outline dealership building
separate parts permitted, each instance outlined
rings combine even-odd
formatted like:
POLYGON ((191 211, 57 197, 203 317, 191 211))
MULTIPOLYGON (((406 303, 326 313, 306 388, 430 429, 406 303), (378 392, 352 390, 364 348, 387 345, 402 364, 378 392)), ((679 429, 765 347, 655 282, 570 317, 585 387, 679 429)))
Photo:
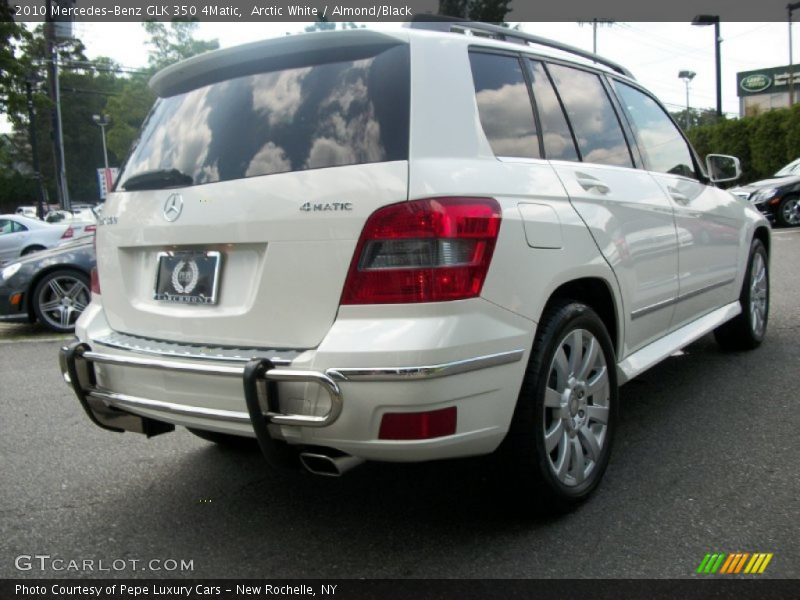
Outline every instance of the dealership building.
MULTIPOLYGON (((777 108, 787 108, 790 104, 789 82, 790 76, 790 67, 786 66, 767 68, 737 73, 737 94, 739 98, 739 113, 740 117, 758 114, 777 108)), ((794 103, 800 103, 800 65, 792 65, 792 78, 794 85, 794 103)))

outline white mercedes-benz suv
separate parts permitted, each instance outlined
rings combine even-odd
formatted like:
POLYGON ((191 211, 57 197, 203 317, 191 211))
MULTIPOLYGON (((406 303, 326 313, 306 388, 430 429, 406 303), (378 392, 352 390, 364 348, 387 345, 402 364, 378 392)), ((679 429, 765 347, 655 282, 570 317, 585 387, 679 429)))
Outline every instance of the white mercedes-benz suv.
POLYGON ((150 82, 159 97, 120 175, 97 229, 98 266, 92 280, 92 302, 76 325, 77 340, 61 351, 61 367, 91 421, 103 428, 154 435, 182 426, 208 440, 226 444, 254 436, 269 462, 295 463, 321 474, 338 475, 364 461, 421 461, 497 453, 498 462, 534 493, 563 506, 582 500, 598 485, 608 462, 617 419, 618 387, 689 343, 712 331, 724 347, 755 348, 764 338, 768 317, 770 226, 754 207, 713 185, 739 176, 738 160, 713 154, 702 164, 662 105, 624 69, 609 60, 545 39, 477 23, 417 23, 396 33, 359 30, 290 36, 204 54, 167 68, 150 82))

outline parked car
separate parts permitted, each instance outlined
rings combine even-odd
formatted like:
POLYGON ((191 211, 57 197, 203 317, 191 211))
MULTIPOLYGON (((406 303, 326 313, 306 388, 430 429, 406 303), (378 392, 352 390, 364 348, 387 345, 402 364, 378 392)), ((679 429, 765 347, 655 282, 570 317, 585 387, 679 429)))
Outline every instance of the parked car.
POLYGON ((74 235, 74 229, 70 233, 66 224, 50 224, 40 220, 15 214, 13 215, 0 215, 0 265, 31 253, 55 246, 74 235))
POLYGON ((87 207, 70 210, 51 210, 45 217, 45 221, 49 223, 59 223, 68 225, 64 236, 67 241, 89 235, 94 235, 96 228, 97 216, 93 209, 87 207))
POLYGON ((270 463, 303 465, 315 474, 338 475, 366 460, 409 462, 497 453, 498 466, 525 492, 563 507, 585 499, 602 479, 617 425, 618 387, 708 332, 727 348, 756 348, 767 333, 770 225, 755 208, 713 185, 740 173, 734 157, 709 156, 705 168, 663 106, 622 67, 604 58, 545 39, 485 24, 418 23, 403 32, 350 31, 291 36, 200 55, 159 72, 150 84, 160 98, 107 201, 97 235, 98 259, 91 304, 76 325, 77 340, 60 352, 61 369, 91 421, 106 429, 155 435, 182 426, 220 444, 254 436, 270 463))
POLYGON ((800 225, 800 158, 793 161, 775 173, 774 177, 730 189, 731 193, 750 202, 771 220, 785 227, 796 226, 800 225))
POLYGON ((32 322, 36 321, 56 332, 73 332, 76 322, 90 301, 90 274, 96 263, 93 239, 82 239, 26 257, 3 268, 0 272, 0 317, 18 317, 32 322))
POLYGON ((15 211, 16 214, 28 217, 34 219, 38 219, 38 209, 34 206, 19 206, 15 211))

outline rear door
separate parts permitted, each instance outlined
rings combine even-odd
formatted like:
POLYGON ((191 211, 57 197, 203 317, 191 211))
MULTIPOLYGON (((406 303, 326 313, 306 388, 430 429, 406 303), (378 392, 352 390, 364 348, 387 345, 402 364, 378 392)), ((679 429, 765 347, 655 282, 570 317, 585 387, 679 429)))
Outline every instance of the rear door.
POLYGON ((647 172, 635 168, 634 159, 616 110, 599 75, 593 72, 558 64, 547 64, 550 80, 534 62, 534 86, 540 112, 550 105, 552 111, 565 110, 580 161, 553 160, 552 164, 564 185, 575 208, 589 228, 602 253, 613 269, 620 283, 624 302, 626 354, 661 336, 667 330, 672 318, 673 303, 678 291, 677 276, 677 240, 673 210, 660 187, 647 172), (558 105, 541 101, 552 80, 557 93, 558 105))
POLYGON ((372 33, 340 34, 340 45, 324 34, 277 41, 279 52, 264 46, 264 72, 253 66, 252 51, 241 59, 252 72, 242 74, 239 63, 224 72, 212 72, 188 90, 160 99, 146 123, 138 143, 119 178, 117 189, 110 197, 98 230, 98 265, 104 309, 112 329, 149 338, 205 344, 283 348, 309 348, 318 345, 333 322, 356 241, 368 216, 381 205, 407 200, 409 94, 408 47, 397 38, 372 33), (328 44, 325 53, 313 45, 328 44))

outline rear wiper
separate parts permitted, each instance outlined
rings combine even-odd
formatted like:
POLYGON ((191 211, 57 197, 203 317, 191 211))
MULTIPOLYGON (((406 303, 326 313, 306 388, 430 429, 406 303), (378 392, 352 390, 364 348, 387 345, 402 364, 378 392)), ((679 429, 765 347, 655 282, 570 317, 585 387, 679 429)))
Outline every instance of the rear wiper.
POLYGON ((176 169, 162 169, 158 170, 147 171, 131 176, 120 186, 127 191, 164 189, 166 188, 193 185, 193 181, 192 177, 176 169))

